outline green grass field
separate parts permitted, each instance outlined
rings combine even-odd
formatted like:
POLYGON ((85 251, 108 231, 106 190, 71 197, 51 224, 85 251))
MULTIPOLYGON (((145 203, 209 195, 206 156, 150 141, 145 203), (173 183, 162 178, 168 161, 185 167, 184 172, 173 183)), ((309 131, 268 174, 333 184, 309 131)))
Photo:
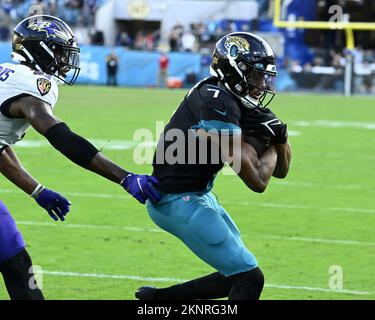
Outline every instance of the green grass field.
MULTIPOLYGON (((368 97, 349 98, 319 95, 279 95, 274 100, 272 110, 288 124, 293 154, 292 164, 289 176, 284 180, 272 179, 265 193, 256 194, 247 189, 238 177, 220 175, 213 190, 237 224, 249 249, 255 254, 265 275, 266 283, 261 299, 375 299, 375 196, 375 99, 368 97), (340 266, 343 273, 343 290, 337 290, 329 286, 331 266, 340 266)), ((133 299, 136 288, 142 285, 169 286, 180 279, 189 279, 213 272, 212 268, 197 258, 177 239, 156 227, 150 219, 144 206, 140 205, 118 186, 71 163, 47 144, 42 144, 43 138, 30 128, 23 145, 15 148, 25 167, 43 184, 66 195, 73 204, 66 223, 55 223, 35 202, 2 177, 0 190, 2 199, 8 206, 25 238, 34 263, 44 269, 43 289, 46 299, 133 299)), ((151 128, 155 139, 155 121, 167 121, 186 92, 154 89, 133 89, 77 86, 61 88, 59 102, 55 110, 56 115, 68 123, 73 130, 95 142, 107 156, 133 172, 151 173, 151 165, 134 164, 131 143, 135 131, 140 128, 151 128)), ((8 299, 2 281, 0 287, 0 299, 8 299)))

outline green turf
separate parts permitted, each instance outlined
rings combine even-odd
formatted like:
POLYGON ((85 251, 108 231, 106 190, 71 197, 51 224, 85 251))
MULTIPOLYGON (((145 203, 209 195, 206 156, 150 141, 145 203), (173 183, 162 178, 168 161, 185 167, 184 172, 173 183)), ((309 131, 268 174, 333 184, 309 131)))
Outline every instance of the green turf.
MULTIPOLYGON (((318 95, 280 95, 275 98, 272 109, 283 120, 287 122, 290 131, 300 133, 289 138, 294 152, 291 169, 285 182, 273 178, 265 194, 256 194, 248 190, 236 176, 218 176, 214 190, 219 199, 236 222, 248 247, 257 257, 266 279, 266 287, 262 295, 262 299, 375 299, 375 294, 354 294, 361 292, 375 292, 375 201, 373 195, 375 184, 375 131, 355 125, 375 123, 374 98, 362 97, 349 98, 318 95), (343 271, 343 289, 354 293, 330 292, 328 272, 331 265, 340 265, 343 271), (336 128, 320 125, 315 120, 335 121, 345 125, 336 128), (308 121, 313 126, 300 126, 299 121, 308 121), (306 291, 300 287, 321 288, 306 291)), ((66 223, 54 223, 34 202, 6 180, 2 179, 1 196, 18 222, 34 262, 46 271, 72 272, 77 274, 118 275, 123 278, 105 278, 44 274, 43 285, 45 296, 49 299, 132 299, 137 286, 149 284, 159 286, 170 285, 172 281, 161 282, 141 280, 146 277, 189 279, 213 272, 212 268, 198 259, 174 237, 164 232, 157 232, 144 207, 131 198, 118 186, 72 164, 49 146, 34 148, 16 147, 17 152, 25 167, 46 186, 66 194, 74 204, 66 223)), ((77 86, 62 88, 55 114, 67 122, 77 133, 94 140, 104 140, 99 146, 107 156, 130 170, 150 174, 151 165, 136 165, 133 160, 133 150, 112 150, 108 148, 114 140, 132 140, 134 132, 142 127, 151 129, 155 138, 155 121, 168 121, 185 92, 153 89, 133 89, 77 86)), ((43 140, 31 129, 24 140, 43 140)), ((3 284, 0 282, 0 299, 7 299, 3 284)))

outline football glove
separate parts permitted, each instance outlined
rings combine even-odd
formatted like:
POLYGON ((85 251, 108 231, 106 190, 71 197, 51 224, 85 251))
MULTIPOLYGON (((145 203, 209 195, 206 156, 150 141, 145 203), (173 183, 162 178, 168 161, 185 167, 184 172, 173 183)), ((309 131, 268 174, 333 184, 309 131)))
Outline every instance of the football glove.
POLYGON ((270 139, 270 144, 283 144, 287 142, 287 124, 285 124, 279 119, 276 116, 269 108, 253 108, 242 113, 241 120, 241 126, 244 136, 250 136, 263 137, 264 140, 270 139))
POLYGON ((120 183, 124 189, 140 202, 140 203, 145 204, 146 200, 149 199, 153 202, 158 202, 161 198, 159 191, 155 189, 153 185, 157 185, 158 181, 155 177, 144 175, 140 175, 129 173, 120 183))
POLYGON ((35 198, 35 200, 40 206, 46 210, 53 220, 58 221, 58 219, 64 222, 66 214, 70 211, 70 205, 71 205, 70 201, 58 193, 55 192, 46 188, 44 188, 35 198))

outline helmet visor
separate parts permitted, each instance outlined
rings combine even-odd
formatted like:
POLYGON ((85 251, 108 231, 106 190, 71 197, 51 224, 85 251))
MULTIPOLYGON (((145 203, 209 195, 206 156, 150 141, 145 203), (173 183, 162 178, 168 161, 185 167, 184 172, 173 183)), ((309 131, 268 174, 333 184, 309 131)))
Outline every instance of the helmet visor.
POLYGON ((252 89, 258 89, 259 93, 266 92, 271 93, 275 93, 275 83, 276 75, 263 71, 258 70, 253 68, 250 72, 245 75, 247 84, 248 84, 249 90, 251 93, 252 89))

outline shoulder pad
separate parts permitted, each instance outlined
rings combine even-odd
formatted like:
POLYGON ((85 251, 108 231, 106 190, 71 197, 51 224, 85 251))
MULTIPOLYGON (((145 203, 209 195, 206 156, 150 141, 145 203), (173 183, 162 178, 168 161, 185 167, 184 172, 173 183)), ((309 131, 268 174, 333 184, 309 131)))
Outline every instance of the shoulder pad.
POLYGON ((56 103, 58 98, 58 89, 56 81, 50 76, 42 72, 36 71, 22 65, 14 65, 11 67, 15 70, 14 77, 10 78, 8 83, 9 87, 9 90, 14 91, 13 95, 24 94, 28 94, 36 97, 48 103, 53 107, 56 103))
POLYGON ((217 85, 205 84, 199 90, 200 95, 206 104, 217 104, 219 103, 225 105, 225 108, 234 114, 240 113, 240 108, 235 98, 223 88, 217 85))

